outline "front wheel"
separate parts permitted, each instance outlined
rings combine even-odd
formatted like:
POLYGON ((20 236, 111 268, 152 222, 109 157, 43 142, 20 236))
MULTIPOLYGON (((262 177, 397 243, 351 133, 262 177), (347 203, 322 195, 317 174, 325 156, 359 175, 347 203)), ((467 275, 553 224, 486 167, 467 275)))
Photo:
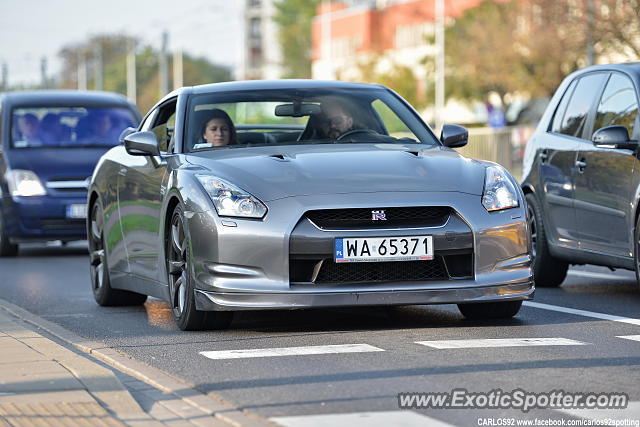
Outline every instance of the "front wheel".
POLYGON ((184 218, 183 208, 178 204, 172 215, 169 229, 166 238, 167 267, 172 310, 178 327, 182 330, 224 329, 228 327, 232 320, 233 312, 212 311, 208 312, 196 310, 193 280, 191 274, 190 256, 189 247, 184 218))
POLYGON ((534 194, 526 194, 527 214, 527 220, 532 242, 532 268, 536 287, 559 287, 566 277, 568 268, 568 263, 554 257, 550 254, 546 231, 542 217, 542 211, 534 194))
POLYGON ((636 222, 634 233, 634 261, 636 277, 638 286, 640 287, 640 216, 636 222))
POLYGON ((16 256, 18 252, 18 245, 10 242, 5 230, 2 214, 0 212, 0 257, 7 257, 16 256))
POLYGON ((513 301, 477 303, 458 304, 458 308, 465 318, 474 320, 479 319, 487 319, 510 318, 516 315, 519 311, 523 302, 521 301, 513 301))
POLYGON ((113 289, 110 284, 109 271, 107 261, 107 257, 104 242, 104 222, 102 210, 99 201, 95 200, 90 212, 89 225, 88 242, 90 258, 90 268, 92 288, 95 301, 101 306, 115 306, 138 305, 142 304, 147 300, 147 295, 121 290, 113 289))

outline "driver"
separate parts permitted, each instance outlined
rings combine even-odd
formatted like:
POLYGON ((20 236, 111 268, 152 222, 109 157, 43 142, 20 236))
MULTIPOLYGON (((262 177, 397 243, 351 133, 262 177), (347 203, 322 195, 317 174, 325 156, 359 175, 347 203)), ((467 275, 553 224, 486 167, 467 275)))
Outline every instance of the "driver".
POLYGON ((327 134, 329 138, 336 139, 355 128, 355 121, 353 116, 344 105, 334 101, 330 101, 323 104, 323 112, 328 121, 329 125, 327 134))

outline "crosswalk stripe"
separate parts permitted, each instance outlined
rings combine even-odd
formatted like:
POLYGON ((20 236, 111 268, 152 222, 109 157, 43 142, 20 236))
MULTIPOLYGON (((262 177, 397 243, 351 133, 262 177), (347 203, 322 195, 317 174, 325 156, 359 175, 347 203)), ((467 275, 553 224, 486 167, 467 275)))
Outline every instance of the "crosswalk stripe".
POLYGON ((380 352, 385 350, 366 344, 345 344, 343 345, 307 346, 299 347, 270 348, 258 349, 235 350, 215 351, 205 351, 198 353, 208 358, 216 360, 225 359, 254 358, 265 357, 288 356, 329 354, 344 353, 373 352, 380 352))
POLYGON ((299 416, 275 417, 269 419, 282 426, 289 427, 349 427, 361 425, 383 426, 416 427, 430 426, 431 427, 451 427, 452 425, 441 421, 431 417, 406 410, 402 411, 389 411, 330 414, 299 416))
POLYGON ((626 317, 595 312, 564 307, 529 301, 522 303, 526 306, 536 308, 560 312, 594 318, 605 320, 615 321, 617 322, 631 324, 640 326, 640 319, 630 318, 626 317))
POLYGON ((508 339, 480 339, 458 340, 419 341, 414 343, 438 349, 478 348, 505 347, 540 346, 556 346, 579 345, 586 345, 590 344, 565 338, 512 338, 508 339))
POLYGON ((621 338, 629 340, 640 341, 640 335, 629 335, 627 336, 618 336, 616 337, 621 338))

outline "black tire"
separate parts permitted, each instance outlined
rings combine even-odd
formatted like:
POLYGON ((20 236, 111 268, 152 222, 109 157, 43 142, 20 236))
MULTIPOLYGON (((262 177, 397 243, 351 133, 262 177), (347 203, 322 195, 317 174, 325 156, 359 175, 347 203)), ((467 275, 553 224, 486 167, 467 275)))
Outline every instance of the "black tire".
POLYGON ((516 315, 519 311, 523 301, 519 301, 490 302, 484 303, 478 303, 458 304, 459 311, 468 319, 487 319, 510 318, 516 315))
POLYGON ((221 311, 201 311, 196 309, 195 296, 190 259, 190 252, 188 246, 188 234, 185 226, 183 209, 179 204, 173 212, 165 240, 168 279, 169 283, 169 289, 174 317, 179 328, 186 331, 193 331, 207 329, 226 329, 232 321, 233 312, 221 311))
POLYGON ((536 287, 559 287, 566 277, 569 264, 552 256, 550 253, 541 209, 535 196, 531 193, 526 195, 527 211, 527 219, 532 242, 532 268, 536 287))
POLYGON ((110 283, 109 272, 104 242, 104 230, 103 223, 104 219, 102 209, 97 199, 92 206, 90 212, 88 236, 88 242, 90 258, 90 268, 92 291, 96 302, 101 306, 120 306, 139 305, 144 303, 147 299, 147 295, 121 290, 111 288, 110 283))
POLYGON ((4 228, 4 224, 1 212, 0 215, 0 257, 12 257, 18 255, 18 244, 12 244, 9 240, 4 228))

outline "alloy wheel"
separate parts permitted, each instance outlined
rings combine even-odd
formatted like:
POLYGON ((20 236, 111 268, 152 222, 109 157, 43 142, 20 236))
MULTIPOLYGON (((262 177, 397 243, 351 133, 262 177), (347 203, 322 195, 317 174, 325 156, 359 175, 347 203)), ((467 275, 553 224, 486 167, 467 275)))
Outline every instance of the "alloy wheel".
POLYGON ((535 260, 536 255, 537 235, 537 229, 535 219, 535 215, 532 206, 527 205, 527 213, 528 219, 527 217, 528 226, 530 233, 532 246, 531 250, 532 260, 535 260))
POLYGON ((177 211, 172 218, 170 238, 168 266, 173 302, 173 307, 176 317, 180 317, 183 313, 186 305, 188 276, 187 251, 187 244, 182 217, 177 211))
POLYGON ((103 220, 101 211, 98 203, 95 203, 92 209, 90 228, 90 266, 93 282, 94 290, 98 290, 104 286, 104 271, 105 255, 103 235, 103 220))

